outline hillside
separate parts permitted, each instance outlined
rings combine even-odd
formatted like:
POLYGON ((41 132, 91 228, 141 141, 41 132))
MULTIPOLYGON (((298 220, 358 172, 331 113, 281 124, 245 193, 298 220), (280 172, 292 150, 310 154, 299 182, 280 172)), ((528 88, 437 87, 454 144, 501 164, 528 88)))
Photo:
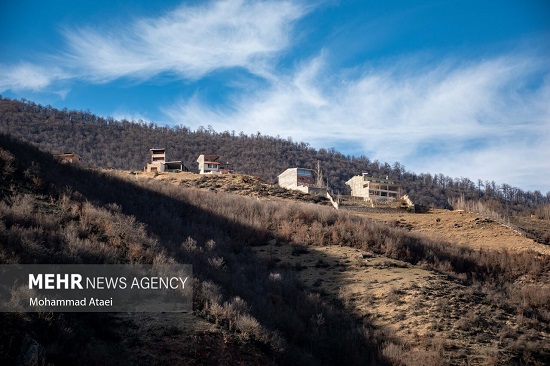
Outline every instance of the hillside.
POLYGON ((56 364, 237 364, 358 365, 362 364, 423 365, 543 365, 550 356, 550 258, 544 249, 481 217, 459 212, 431 211, 425 214, 339 212, 329 206, 300 202, 300 198, 272 189, 253 178, 238 176, 200 177, 182 174, 156 176, 59 164, 49 154, 0 135, 0 169, 4 172, 0 181, 0 263, 132 263, 173 262, 194 264, 194 312, 181 317, 104 314, 0 314, 0 360, 4 364, 14 363, 31 339, 43 347, 46 361, 56 364), (491 245, 478 247, 488 236, 499 235, 491 245), (471 235, 485 233, 478 244, 471 235))
POLYGON ((255 177, 241 174, 203 175, 188 172, 180 173, 161 173, 161 174, 137 172, 115 171, 113 173, 125 178, 129 174, 134 175, 136 179, 153 180, 165 182, 185 188, 196 188, 207 189, 214 193, 221 192, 232 193, 249 197, 268 199, 287 199, 302 202, 330 205, 329 200, 325 197, 314 195, 306 194, 299 191, 285 189, 272 184, 267 183, 255 177))
POLYGON ((1 313, 0 360, 2 364, 12 364, 33 349, 41 349, 46 361, 59 365, 134 364, 233 364, 241 362, 252 364, 336 364, 339 359, 357 365, 361 359, 372 360, 373 364, 384 363, 378 353, 375 340, 357 331, 353 317, 323 300, 310 296, 289 272, 282 283, 275 284, 268 278, 272 269, 250 251, 250 246, 266 243, 274 234, 265 224, 266 217, 281 210, 279 221, 286 217, 286 208, 275 204, 266 206, 255 199, 175 186, 158 180, 137 182, 127 173, 129 180, 107 172, 60 164, 50 155, 0 135, 0 167, 4 173, 1 181, 0 224, 0 263, 192 263, 194 272, 194 313, 176 317, 160 314, 145 317, 139 314, 125 316, 99 313, 79 314, 1 313), (325 314, 327 328, 313 338, 311 318, 318 313, 325 314))
POLYGON ((451 200, 463 197, 467 200, 479 200, 504 215, 531 214, 540 206, 550 204, 550 197, 538 191, 525 191, 507 184, 451 177, 440 174, 411 172, 398 162, 391 163, 372 160, 365 156, 346 156, 332 148, 314 149, 304 142, 295 142, 291 140, 257 134, 249 136, 235 131, 214 131, 210 126, 193 131, 183 125, 170 128, 141 122, 119 121, 95 115, 88 111, 61 110, 27 101, 20 101, 1 98, 0 103, 0 132, 34 144, 47 152, 77 152, 87 165, 128 170, 142 170, 149 158, 148 153, 151 147, 165 147, 171 159, 181 159, 192 171, 196 171, 196 159, 199 154, 210 153, 220 155, 223 160, 233 162, 238 172, 259 177, 267 183, 275 183, 277 175, 290 167, 301 167, 314 169, 318 161, 331 189, 336 194, 349 192, 345 182, 354 175, 366 172, 379 176, 387 176, 401 183, 404 193, 409 195, 415 203, 430 207, 451 208, 451 200))

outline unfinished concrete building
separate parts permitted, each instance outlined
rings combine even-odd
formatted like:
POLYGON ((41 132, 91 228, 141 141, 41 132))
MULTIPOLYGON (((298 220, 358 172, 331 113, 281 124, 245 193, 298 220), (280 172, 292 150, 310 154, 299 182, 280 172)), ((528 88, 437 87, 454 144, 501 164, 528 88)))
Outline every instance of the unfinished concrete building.
POLYGON ((375 201, 386 200, 396 200, 400 194, 400 186, 395 182, 388 179, 377 178, 370 176, 366 173, 361 174, 353 177, 344 184, 348 185, 351 189, 351 195, 355 197, 361 197, 367 200, 375 201))
POLYGON ((69 153, 55 154, 54 157, 60 162, 66 164, 77 164, 81 163, 81 158, 78 154, 70 152, 69 153))
POLYGON ((234 165, 228 162, 224 163, 219 161, 220 157, 216 155, 210 154, 202 154, 198 157, 197 162, 199 165, 199 174, 226 174, 234 172, 234 165))
POLYGON ((145 169, 146 172, 179 172, 188 171, 188 169, 184 166, 183 161, 167 161, 166 149, 161 148, 150 148, 151 159, 151 163, 148 163, 145 169))
POLYGON ((327 193, 326 187, 321 187, 316 178, 316 174, 314 170, 303 168, 289 168, 278 176, 278 182, 279 186, 284 188, 301 191, 305 193, 321 195, 325 196, 327 193))

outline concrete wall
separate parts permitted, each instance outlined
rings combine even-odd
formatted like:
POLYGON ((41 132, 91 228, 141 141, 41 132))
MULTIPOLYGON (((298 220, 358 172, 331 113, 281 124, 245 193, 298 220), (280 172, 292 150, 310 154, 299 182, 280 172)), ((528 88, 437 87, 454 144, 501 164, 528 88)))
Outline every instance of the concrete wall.
POLYGON ((163 163, 163 162, 158 161, 154 161, 156 162, 148 163, 146 168, 146 172, 164 172, 165 170, 165 166, 163 163))
POLYGON ((285 188, 289 189, 296 190, 309 194, 314 194, 324 196, 327 194, 327 189, 323 187, 315 187, 314 173, 311 169, 297 168, 290 168, 281 173, 278 177, 278 182, 279 186, 285 188), (308 172, 308 175, 304 175, 304 173, 308 172), (300 171, 303 174, 299 174, 300 171))
POLYGON ((319 195, 322 196, 326 196, 327 194, 327 189, 324 187, 308 187, 307 186, 308 190, 306 193, 319 195))
POLYGON ((363 175, 353 176, 350 180, 346 181, 346 185, 350 186, 351 190, 351 195, 357 197, 369 198, 369 192, 368 183, 364 181, 363 175))
POLYGON ((303 168, 290 168, 281 173, 278 177, 278 182, 280 187, 291 189, 295 189, 299 186, 311 186, 315 184, 314 174, 312 170, 303 168))
POLYGON ((294 189, 298 186, 297 181, 297 168, 290 168, 281 173, 278 177, 278 182, 279 186, 284 187, 282 188, 294 189))

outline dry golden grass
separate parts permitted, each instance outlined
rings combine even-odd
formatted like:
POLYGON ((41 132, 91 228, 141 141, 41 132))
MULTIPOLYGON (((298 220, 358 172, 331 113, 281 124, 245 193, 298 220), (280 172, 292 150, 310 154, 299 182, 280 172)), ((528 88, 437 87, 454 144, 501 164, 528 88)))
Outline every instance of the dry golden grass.
MULTIPOLYGON (((278 263, 278 268, 295 268, 298 272, 298 278, 309 288, 320 293, 327 298, 338 299, 348 311, 361 318, 369 318, 376 327, 395 337, 395 343, 388 343, 382 353, 394 364, 413 365, 438 365, 455 364, 484 365, 513 363, 514 355, 510 350, 525 325, 517 313, 511 313, 495 307, 478 289, 461 283, 457 280, 424 267, 389 258, 359 249, 341 246, 305 246, 272 243, 266 246, 252 249, 261 257, 278 263)), ((529 341, 541 345, 548 344, 550 334, 548 328, 537 331, 530 330, 529 341)))
POLYGON ((526 237, 520 233, 493 220, 485 218, 477 213, 439 209, 431 209, 428 213, 420 214, 402 212, 376 213, 364 212, 356 212, 356 214, 391 226, 400 227, 428 239, 446 241, 475 249, 490 250, 506 250, 512 252, 533 251, 550 256, 550 246, 538 243, 526 237))

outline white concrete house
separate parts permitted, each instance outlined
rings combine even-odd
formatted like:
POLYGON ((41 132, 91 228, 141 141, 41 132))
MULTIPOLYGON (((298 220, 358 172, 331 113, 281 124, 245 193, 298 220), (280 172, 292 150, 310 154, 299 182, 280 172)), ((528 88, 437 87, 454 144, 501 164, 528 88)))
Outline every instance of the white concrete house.
POLYGON ((374 201, 379 200, 396 200, 400 194, 400 185, 393 181, 388 179, 377 178, 370 176, 366 173, 361 174, 353 177, 344 184, 348 185, 351 189, 351 195, 357 197, 361 197, 365 199, 374 201))
POLYGON ((199 174, 217 174, 232 173, 234 172, 233 168, 233 164, 229 163, 230 162, 224 163, 218 161, 220 157, 216 155, 210 154, 202 154, 198 157, 197 162, 199 165, 199 174))
POLYGON ((316 180, 316 175, 313 169, 299 168, 290 168, 281 173, 278 177, 278 182, 279 186, 284 188, 301 191, 305 193, 316 194, 325 196, 328 190, 324 187, 318 187, 316 180))

